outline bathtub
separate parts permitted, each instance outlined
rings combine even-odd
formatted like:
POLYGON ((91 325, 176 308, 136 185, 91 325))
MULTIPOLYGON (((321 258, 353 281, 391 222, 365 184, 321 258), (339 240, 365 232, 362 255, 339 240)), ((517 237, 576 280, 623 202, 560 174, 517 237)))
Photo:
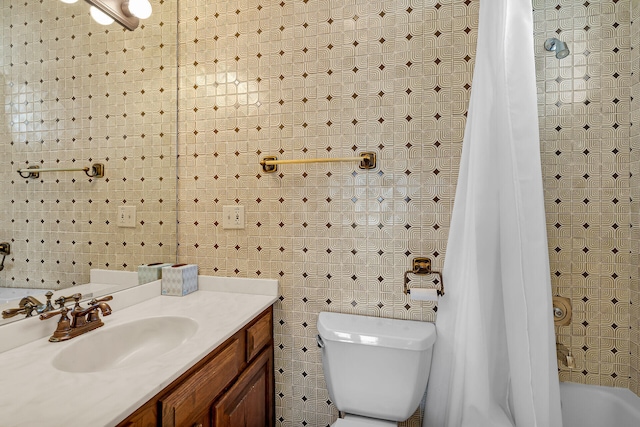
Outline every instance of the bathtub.
POLYGON ((568 383, 562 382, 560 386, 563 422, 563 427, 640 427, 640 398, 628 389, 568 383))

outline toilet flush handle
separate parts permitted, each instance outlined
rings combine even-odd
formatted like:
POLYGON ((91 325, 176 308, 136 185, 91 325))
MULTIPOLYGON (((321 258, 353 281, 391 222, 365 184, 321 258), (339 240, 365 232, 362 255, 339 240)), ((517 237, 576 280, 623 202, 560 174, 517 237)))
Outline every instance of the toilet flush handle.
POLYGON ((324 348, 324 343, 320 335, 317 335, 316 338, 317 344, 319 348, 324 348))

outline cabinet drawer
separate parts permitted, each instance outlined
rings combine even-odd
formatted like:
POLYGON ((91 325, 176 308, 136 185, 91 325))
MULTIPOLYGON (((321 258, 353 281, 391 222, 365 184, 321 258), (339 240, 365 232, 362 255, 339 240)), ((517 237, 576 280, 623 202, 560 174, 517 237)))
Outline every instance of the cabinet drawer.
POLYGON ((261 317, 257 322, 247 328, 246 339, 246 361, 249 362, 259 353, 261 349, 272 341, 272 312, 269 311, 261 317))
POLYGON ((168 395, 160 399, 162 427, 178 427, 191 425, 194 421, 192 417, 206 411, 211 403, 238 374, 242 360, 242 343, 235 338, 230 344, 209 361, 196 373, 188 378, 178 386, 168 395))

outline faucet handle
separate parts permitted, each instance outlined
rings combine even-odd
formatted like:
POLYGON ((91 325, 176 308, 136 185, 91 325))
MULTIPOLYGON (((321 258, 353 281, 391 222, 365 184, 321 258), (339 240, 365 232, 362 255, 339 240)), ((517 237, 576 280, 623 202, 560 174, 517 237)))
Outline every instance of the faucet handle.
POLYGON ((19 314, 25 314, 26 312, 26 307, 23 306, 18 308, 8 309, 2 311, 2 317, 3 319, 7 319, 15 316, 19 314))
POLYGON ((71 296, 66 296, 68 297, 62 296, 60 297, 59 297, 53 302, 59 306, 61 310, 62 306, 63 308, 66 301, 72 298, 71 296))
POLYGON ((53 293, 52 291, 49 291, 45 294, 46 300, 45 306, 42 310, 42 312, 54 311, 54 308, 51 302, 51 299, 53 295, 53 293))
POLYGON ((75 293, 75 294, 68 296, 62 296, 58 298, 55 300, 55 304, 59 304, 61 310, 62 306, 63 308, 66 301, 73 299, 75 300, 76 305, 79 305, 79 301, 82 297, 83 296, 79 293, 75 293))
POLYGON ((20 307, 6 310, 2 311, 2 318, 7 319, 15 316, 19 314, 25 314, 25 317, 31 317, 33 314, 33 310, 37 310, 37 306, 30 301, 26 300, 23 304, 21 301, 20 307))
POLYGON ((97 304, 101 302, 105 302, 113 300, 113 296, 111 295, 109 295, 98 299, 94 298, 89 301, 89 305, 93 305, 97 304))
POLYGON ((51 311, 40 314, 39 318, 42 320, 45 320, 60 314, 62 315, 62 319, 68 317, 66 316, 69 311, 69 309, 63 306, 59 309, 54 311, 51 311))

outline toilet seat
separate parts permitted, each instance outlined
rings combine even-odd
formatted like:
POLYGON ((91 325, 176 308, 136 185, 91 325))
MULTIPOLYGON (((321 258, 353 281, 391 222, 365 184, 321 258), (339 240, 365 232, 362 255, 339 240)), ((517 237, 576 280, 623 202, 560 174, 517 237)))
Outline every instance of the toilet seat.
POLYGON ((391 421, 358 416, 356 415, 346 414, 345 418, 339 419, 333 424, 332 423, 331 427, 397 427, 397 422, 391 421))

